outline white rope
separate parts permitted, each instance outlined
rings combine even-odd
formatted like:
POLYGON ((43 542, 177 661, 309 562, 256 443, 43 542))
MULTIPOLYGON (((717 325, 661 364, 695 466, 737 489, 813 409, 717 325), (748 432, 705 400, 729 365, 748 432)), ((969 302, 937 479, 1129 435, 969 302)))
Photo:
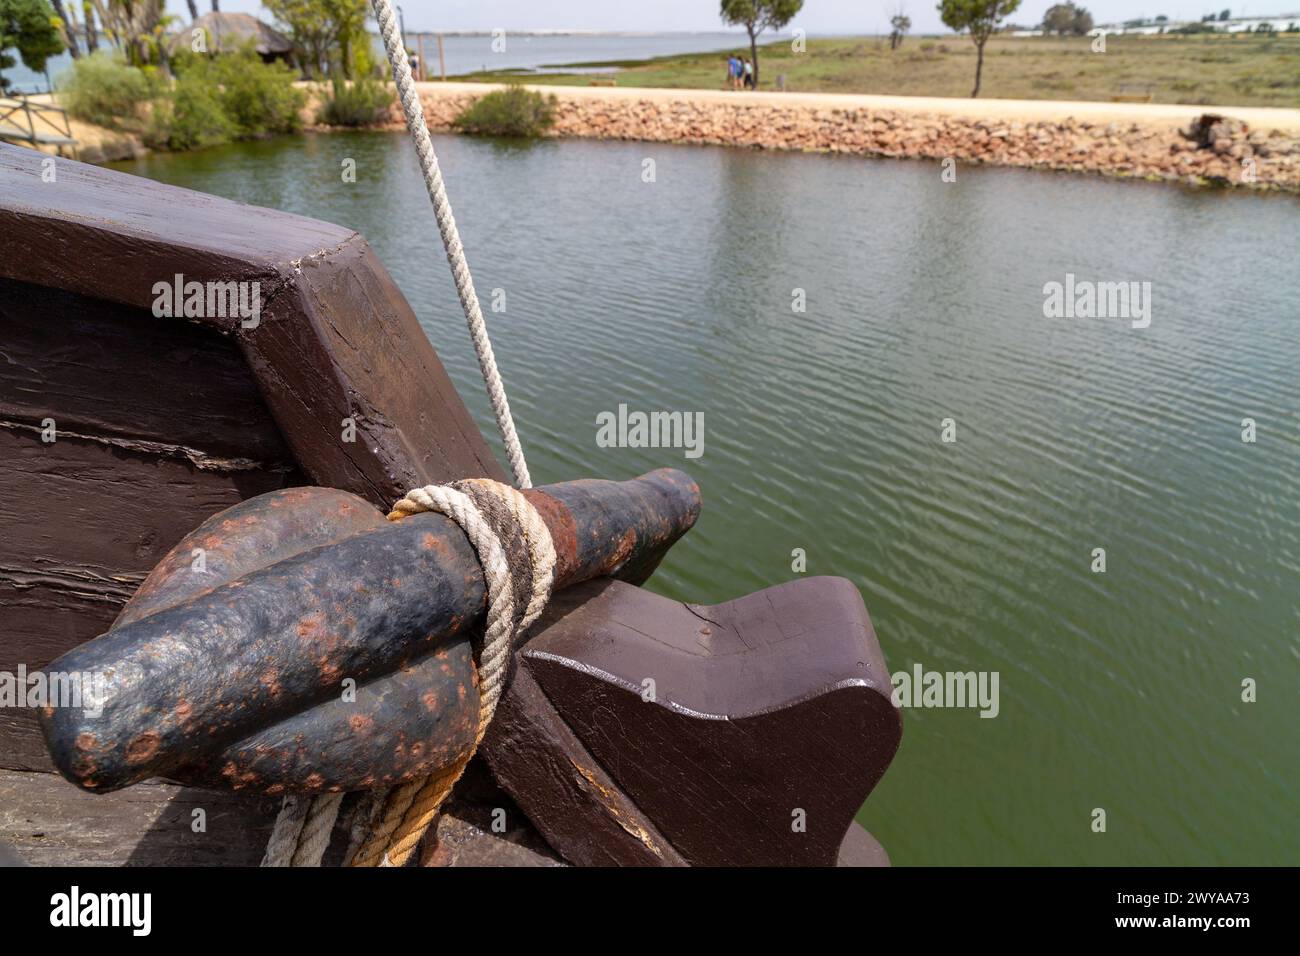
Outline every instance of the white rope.
POLYGON ((330 842, 331 835, 345 794, 338 792, 319 795, 312 800, 298 838, 297 845, 290 862, 291 867, 319 867, 330 842))
MULTIPOLYGON (((521 488, 532 488, 532 483, 449 200, 412 75, 395 13, 389 0, 371 0, 393 74, 398 96, 415 148, 477 359, 516 484, 521 488)), ((319 831, 307 832, 303 818, 323 819, 331 807, 302 806, 297 797, 287 797, 276 822, 262 866, 318 865, 325 848, 319 846, 320 854, 298 852, 299 843, 308 835, 319 842, 319 831), (297 864, 297 860, 315 855, 315 863, 297 864)), ((480 708, 479 740, 491 719, 503 684, 510 648, 508 633, 504 649, 485 636, 479 675, 484 696, 480 708)), ((540 518, 521 495, 522 506, 512 503, 511 508, 523 528, 530 515, 540 525, 540 518)), ((483 562, 491 596, 489 561, 467 525, 448 513, 466 532, 483 562)), ((530 624, 541 612, 547 598, 538 599, 536 590, 525 615, 530 624)), ((339 806, 334 801, 329 819, 331 828, 339 806)), ((525 535, 532 550, 535 537, 526 528, 525 535)), ((318 796, 317 801, 330 801, 335 795, 318 796)), ((325 829, 324 839, 327 846, 330 830, 325 829)), ((414 493, 446 486, 429 486, 414 493)), ((489 615, 496 602, 489 598, 489 615)), ((546 546, 550 547, 549 533, 545 534, 546 546)), ((539 556, 533 553, 534 566, 539 556)), ((555 563, 552 548, 550 562, 555 563)))
POLYGON ((532 484, 474 286, 423 112, 423 107, 416 90, 395 14, 389 0, 372 0, 376 18, 389 60, 408 129, 414 143, 428 194, 432 202, 439 229, 481 371, 516 483, 521 488, 531 488, 532 484))
POLYGON ((294 794, 285 798, 273 827, 261 865, 263 867, 290 867, 309 808, 310 798, 305 795, 294 794))
POLYGON ((514 488, 488 479, 472 479, 449 485, 431 485, 416 489, 394 506, 393 513, 405 515, 429 511, 441 513, 452 519, 465 533, 480 558, 487 588, 487 619, 478 666, 480 705, 477 741, 481 741, 495 711, 503 687, 515 635, 524 633, 541 613, 549 599, 554 574, 555 552, 549 530, 532 504, 514 488), (528 550, 526 557, 531 571, 531 587, 528 604, 517 614, 511 568, 497 528, 479 507, 487 502, 483 495, 497 496, 522 534, 528 550))

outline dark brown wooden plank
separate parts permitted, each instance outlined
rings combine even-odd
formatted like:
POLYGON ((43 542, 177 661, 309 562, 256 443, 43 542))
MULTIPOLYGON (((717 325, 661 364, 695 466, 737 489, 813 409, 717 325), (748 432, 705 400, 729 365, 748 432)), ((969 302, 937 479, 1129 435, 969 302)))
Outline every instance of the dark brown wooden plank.
POLYGON ((288 471, 293 462, 239 350, 229 339, 202 325, 155 317, 147 311, 27 283, 0 281, 0 420, 37 426, 50 417, 60 431, 116 440, 123 447, 136 447, 154 454, 187 457, 208 470, 246 469, 253 463, 288 471))
MULTIPOLYGON (((32 579, 0 573, 0 671, 16 674, 20 663, 30 670, 42 667, 67 649, 81 644, 88 632, 94 635, 107 631, 123 605, 120 596, 100 591, 79 591, 44 583, 27 583, 32 579)), ((0 708, 0 769, 53 771, 54 767, 38 724, 35 709, 22 708, 0 708)))
POLYGON ((50 444, 42 441, 38 430, 0 426, 0 529, 0 581, 17 589, 41 583, 71 595, 90 595, 123 603, 149 570, 182 536, 211 514, 246 498, 285 485, 286 474, 256 470, 226 472, 203 470, 184 460, 152 455, 104 441, 62 436, 50 444))
POLYGON ((259 282, 263 315, 255 328, 243 328, 238 318, 199 318, 236 342, 299 465, 315 483, 346 489, 386 506, 414 485, 469 476, 504 477, 504 472, 478 432, 410 308, 362 237, 342 227, 224 200, 77 163, 59 162, 57 183, 42 183, 39 153, 0 145, 0 277, 150 310, 154 284, 180 274, 187 280, 259 282), (344 442, 342 420, 356 421, 357 441, 344 442))
POLYGON ((635 865, 642 866, 682 866, 685 862, 654 824, 625 795, 559 717, 529 673, 521 667, 500 702, 495 717, 478 753, 484 755, 496 778, 553 845, 562 848, 566 861, 583 866, 635 865))
MULTIPOLYGON (((147 306, 153 282, 180 273, 197 280, 270 278, 282 274, 293 260, 317 254, 349 240, 355 233, 345 227, 248 205, 69 160, 56 160, 54 183, 42 178, 42 153, 0 143, 0 275, 140 307, 147 306)), ((264 288, 264 299, 274 290, 264 288)))
POLYGON ((367 244, 358 236, 325 255, 301 261, 290 287, 272 302, 259 328, 238 335, 270 406, 296 457, 315 483, 350 490, 385 506, 415 486, 462 477, 483 476, 506 480, 504 471, 489 451, 412 312, 367 244), (356 441, 343 441, 341 423, 346 417, 356 423, 356 441))
MULTIPOLYGON (((901 716, 890 700, 891 682, 860 596, 850 581, 834 578, 805 578, 711 607, 684 605, 620 583, 583 585, 555 598, 549 621, 520 652, 521 671, 531 673, 557 712, 620 790, 691 865, 834 865, 849 824, 893 757, 901 739, 901 716)), ((533 779, 502 780, 516 798, 533 786, 533 779)))

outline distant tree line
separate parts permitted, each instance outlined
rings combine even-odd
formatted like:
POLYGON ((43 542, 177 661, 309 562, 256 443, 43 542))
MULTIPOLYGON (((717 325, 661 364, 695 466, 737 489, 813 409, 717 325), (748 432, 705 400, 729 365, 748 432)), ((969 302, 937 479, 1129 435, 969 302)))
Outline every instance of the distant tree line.
MULTIPOLYGON (((165 0, 0 0, 0 50, 15 48, 29 68, 41 71, 47 58, 66 50, 75 59, 107 47, 117 50, 130 66, 159 66, 168 71, 168 34, 178 26, 178 18, 165 13, 165 0)), ((365 27, 369 6, 367 0, 264 0, 264 6, 294 45, 294 60, 308 78, 341 73, 348 78, 369 73, 374 64, 365 27)), ((197 0, 186 0, 192 22, 200 17, 197 0)), ((12 57, 0 53, 0 68, 13 65, 12 57)), ((211 11, 220 14, 219 0, 210 0, 211 11)))

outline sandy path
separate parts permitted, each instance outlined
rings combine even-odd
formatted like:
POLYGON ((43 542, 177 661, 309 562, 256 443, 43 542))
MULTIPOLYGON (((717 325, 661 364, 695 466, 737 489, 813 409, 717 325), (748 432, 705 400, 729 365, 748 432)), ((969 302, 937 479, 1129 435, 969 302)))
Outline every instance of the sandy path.
MULTIPOLYGON (((1253 129, 1275 129, 1300 133, 1300 109, 1088 102, 1078 101, 977 99, 820 93, 749 93, 713 90, 613 87, 552 86, 528 84, 532 90, 555 94, 562 99, 598 101, 643 100, 658 102, 688 102, 697 104, 746 103, 768 106, 799 106, 811 109, 867 109, 1024 122, 1059 121, 1068 118, 1092 122, 1138 123, 1145 126, 1178 127, 1207 112, 1241 119, 1253 129)), ((422 97, 451 96, 478 93, 494 84, 451 82, 430 82, 417 84, 422 97)))

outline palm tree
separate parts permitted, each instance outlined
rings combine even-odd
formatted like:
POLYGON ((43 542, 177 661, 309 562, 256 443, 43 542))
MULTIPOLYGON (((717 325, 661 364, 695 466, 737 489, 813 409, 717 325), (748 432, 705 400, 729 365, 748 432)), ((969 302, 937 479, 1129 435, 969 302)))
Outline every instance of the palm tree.
POLYGON ((95 21, 95 11, 92 0, 82 0, 82 4, 87 52, 93 55, 98 49, 98 38, 95 21))
POLYGON ((75 13, 71 15, 61 0, 51 0, 52 6, 60 22, 59 28, 65 46, 73 59, 77 59, 80 55, 80 50, 77 43, 75 13))
POLYGON ((109 40, 121 49, 130 63, 140 65, 151 62, 154 44, 165 13, 163 0, 92 0, 105 33, 109 40))

